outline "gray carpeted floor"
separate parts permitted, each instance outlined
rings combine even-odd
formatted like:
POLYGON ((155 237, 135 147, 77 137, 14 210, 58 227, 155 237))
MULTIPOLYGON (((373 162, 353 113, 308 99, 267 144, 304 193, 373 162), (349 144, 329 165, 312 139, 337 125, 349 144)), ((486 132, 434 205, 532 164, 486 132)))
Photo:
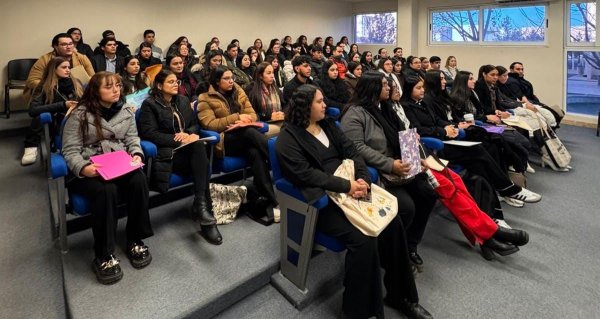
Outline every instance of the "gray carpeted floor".
MULTIPOLYGON (((558 132, 573 156, 574 170, 568 173, 558 173, 535 166, 537 173, 529 176, 529 188, 545 196, 540 203, 527 205, 523 209, 505 208, 505 214, 508 222, 514 227, 526 229, 532 240, 516 254, 489 263, 480 257, 478 248, 470 247, 456 224, 447 213, 433 215, 419 252, 425 260, 425 272, 416 277, 422 304, 438 318, 600 318, 600 250, 599 191, 600 140, 592 129, 564 126, 558 132)), ((2 184, 0 216, 1 251, 0 266, 0 318, 65 318, 60 256, 50 241, 45 179, 38 165, 22 168, 18 162, 23 139, 4 137, 0 139, 2 165, 0 169, 2 184)), ((327 298, 316 301, 299 313, 272 286, 267 285, 220 314, 217 318, 334 318, 338 316, 341 303, 341 291, 327 298)), ((188 252, 186 259, 157 257, 151 266, 172 269, 177 273, 191 271, 191 260, 207 261, 219 256, 218 252, 228 246, 209 247, 196 237, 185 213, 175 213, 175 226, 161 226, 161 216, 156 223, 157 235, 148 241, 157 248, 155 255, 170 255, 167 248, 158 248, 160 241, 174 243, 174 249, 188 252)), ((82 259, 68 261, 80 278, 71 295, 82 299, 102 296, 107 290, 126 286, 103 287, 96 285, 89 264, 89 231, 72 237, 73 252, 81 250, 82 259)), ((174 306, 187 307, 195 302, 193 294, 174 287, 153 299, 134 297, 128 305, 136 308, 163 301, 167 310, 151 317, 176 316, 174 306)), ((180 280, 164 272, 148 275, 154 279, 139 282, 149 286, 170 280, 180 280)), ((151 273, 151 269, 137 271, 126 265, 124 280, 134 281, 143 275, 151 273)), ((396 311, 386 308, 386 318, 403 318, 396 311)), ((243 232, 251 234, 253 230, 239 228, 241 241, 245 238, 243 232)), ((226 271, 243 271, 245 265, 238 265, 226 271)), ((226 240, 235 236, 225 232, 226 240)), ((262 256, 255 256, 257 266, 262 256)), ((249 236, 246 244, 254 243, 249 236)), ((179 316, 187 313, 178 309, 179 316)), ((188 284, 177 281, 180 287, 188 284)))

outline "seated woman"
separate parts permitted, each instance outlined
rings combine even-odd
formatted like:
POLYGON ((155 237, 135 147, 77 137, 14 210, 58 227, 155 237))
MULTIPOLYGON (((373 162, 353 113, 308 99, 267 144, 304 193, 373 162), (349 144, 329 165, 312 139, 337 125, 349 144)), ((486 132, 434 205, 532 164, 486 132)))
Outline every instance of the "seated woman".
POLYGON ((152 56, 152 45, 146 42, 142 42, 140 45, 138 50, 139 52, 137 56, 138 59, 140 64, 140 70, 145 71, 149 66, 161 64, 161 60, 152 56))
POLYGON ((369 51, 363 51, 361 55, 360 62, 362 66, 363 72, 366 72, 372 70, 376 70, 377 68, 376 66, 373 62, 373 56, 371 52, 369 51))
MULTIPOLYGON (((277 138, 276 150, 283 176, 300 189, 305 198, 311 202, 324 195, 326 191, 347 193, 355 198, 362 198, 368 193, 370 178, 363 160, 356 148, 336 126, 332 120, 325 119, 325 105, 323 95, 317 87, 312 85, 303 85, 293 94, 286 116, 286 124, 277 138), (356 181, 350 181, 332 175, 344 159, 353 159, 356 181)), ((343 242, 347 248, 344 284, 345 288, 342 309, 344 318, 384 318, 380 266, 387 272, 383 280, 387 293, 385 300, 390 306, 399 309, 411 318, 432 318, 431 314, 419 305, 419 297, 408 259, 402 219, 396 217, 377 238, 366 236, 350 223, 342 211, 333 201, 329 201, 329 205, 320 210, 316 226, 318 230, 343 242)))
POLYGON ((274 70, 275 83, 281 91, 287 82, 287 78, 280 64, 278 59, 273 55, 269 55, 265 58, 265 62, 270 63, 272 66, 274 70))
POLYGON ((413 77, 419 77, 424 78, 425 74, 422 70, 421 67, 421 61, 419 57, 413 56, 409 56, 406 61, 406 64, 403 65, 402 70, 402 74, 404 78, 413 77))
POLYGON ((444 67, 442 70, 444 73, 446 77, 447 81, 454 81, 454 80, 458 74, 459 70, 457 67, 457 60, 455 56, 448 56, 444 67))
MULTIPOLYGON (((466 71, 459 71, 454 80, 453 88, 451 94, 454 103, 453 107, 456 118, 463 122, 465 113, 472 113, 475 119, 490 123, 495 125, 501 123, 501 117, 495 114, 495 111, 487 112, 484 110, 492 108, 483 105, 478 94, 474 89, 476 83, 471 73, 466 71)), ((501 158, 500 166, 506 170, 511 165, 515 171, 521 173, 527 169, 528 154, 529 143, 527 139, 513 129, 506 128, 499 138, 502 144, 500 157, 496 156, 496 159, 501 158)), ((505 111, 502 116, 509 115, 505 111)))
POLYGON ((237 67, 233 68, 232 70, 235 76, 235 81, 241 88, 245 90, 251 85, 252 81, 252 75, 249 74, 252 70, 251 65, 251 61, 249 55, 243 52, 241 52, 236 59, 236 63, 237 67))
POLYGON ((133 93, 148 87, 150 83, 149 79, 146 77, 145 73, 141 70, 139 60, 134 56, 128 56, 124 58, 124 65, 122 70, 120 70, 120 74, 122 78, 123 86, 123 93, 126 95, 133 93))
POLYGON ((345 77, 344 82, 348 91, 348 96, 352 97, 354 94, 356 86, 357 83, 362 74, 362 65, 360 65, 360 63, 353 62, 349 62, 348 65, 348 70, 345 77))
POLYGON ((338 69, 337 65, 332 60, 327 60, 323 65, 320 77, 316 83, 321 89, 328 107, 333 107, 342 110, 350 98, 344 80, 339 78, 338 69))
MULTIPOLYGON (((512 183, 507 174, 481 145, 474 145, 469 147, 445 144, 444 148, 440 153, 440 157, 461 165, 471 172, 486 179, 507 202, 512 202, 513 206, 522 207, 524 202, 531 203, 539 202, 542 196, 524 188, 520 187, 512 183)), ((416 128, 421 137, 433 137, 444 140, 455 139, 458 135, 458 129, 451 123, 436 116, 428 105, 422 100, 425 94, 424 81, 420 78, 410 77, 405 79, 401 103, 412 126, 416 128)))
POLYGON ((425 57, 420 57, 421 65, 421 69, 423 73, 427 72, 430 68, 430 63, 429 58, 425 57))
POLYGON ((215 69, 223 63, 223 56, 221 52, 217 50, 211 50, 206 54, 205 59, 203 64, 194 66, 191 70, 194 77, 198 82, 196 95, 198 95, 207 91, 209 86, 208 81, 211 71, 215 69))
POLYGON ((196 50, 193 48, 191 43, 189 43, 188 38, 184 36, 180 36, 170 45, 168 50, 167 53, 167 57, 177 55, 182 44, 186 45, 188 47, 189 53, 192 56, 196 56, 197 54, 196 50))
POLYGON ((117 178, 107 181, 100 177, 98 170, 99 166, 91 163, 90 157, 104 153, 123 150, 132 156, 134 164, 141 162, 143 155, 135 123, 134 108, 127 106, 121 93, 122 85, 120 75, 109 72, 98 72, 91 79, 78 105, 68 117, 63 130, 63 145, 62 152, 70 172, 75 177, 69 179, 67 186, 71 192, 75 192, 84 196, 90 201, 89 210, 91 214, 95 256, 93 263, 93 269, 99 282, 103 284, 111 284, 121 279, 123 275, 118 259, 114 256, 118 213, 117 206, 119 198, 126 202, 128 216, 126 229, 127 255, 133 267, 142 268, 148 265, 153 258, 142 240, 153 235, 148 212, 148 189, 145 174, 139 169, 117 178))
POLYGON ((261 39, 260 38, 256 38, 254 42, 254 47, 257 51, 258 52, 257 63, 256 61, 257 64, 262 62, 265 60, 266 56, 266 55, 265 51, 263 47, 263 43, 261 39))
MULTIPOLYGON (((443 171, 439 172, 432 169, 427 172, 434 176, 438 184, 434 189, 441 202, 456 218, 463 233, 470 243, 481 245, 481 251, 484 258, 488 260, 494 259, 494 251, 503 256, 514 253, 519 250, 514 245, 520 246, 528 243, 528 234, 523 231, 510 229, 504 221, 494 220, 481 209, 466 188, 461 177, 446 167, 443 171), (500 229, 500 225, 506 226, 500 229)), ((387 128, 390 132, 383 132, 388 146, 379 150, 384 155, 391 149, 394 153, 394 157, 401 157, 400 146, 397 142, 396 131, 401 131, 411 126, 410 122, 406 117, 401 105, 395 102, 400 101, 400 93, 393 82, 391 86, 390 100, 381 104, 380 119, 384 123, 383 130, 387 128)), ((370 140, 372 145, 377 145, 375 137, 379 134, 370 134, 365 138, 370 140)), ((496 202, 498 197, 493 196, 496 202)), ((488 202, 485 206, 490 206, 488 202)))
MULTIPOLYGON (((390 86, 393 81, 395 85, 400 88, 401 87, 401 83, 394 71, 394 64, 391 58, 387 57, 388 58, 381 58, 378 63, 378 71, 384 74, 388 80, 390 86)), ((400 94, 402 95, 402 93, 400 90, 400 94)))
MULTIPOLYGON (((66 113, 77 105, 77 102, 83 93, 82 85, 79 81, 71 78, 70 67, 70 62, 66 59, 62 57, 55 57, 50 61, 45 69, 39 84, 32 92, 31 99, 29 103, 29 115, 33 118, 29 129, 26 134, 25 143, 25 154, 26 156, 29 148, 37 153, 37 148, 40 142, 43 129, 39 120, 37 117, 41 114, 47 112, 51 113, 54 121, 50 127, 50 137, 55 135, 66 113)), ((22 165, 26 165, 33 164, 36 160, 28 162, 22 159, 22 165)))
POLYGON ((216 156, 221 157, 226 155, 246 157, 253 170, 253 183, 259 196, 256 202, 257 209, 253 213, 253 217, 272 216, 272 209, 278 205, 274 192, 268 164, 267 138, 252 125, 257 121, 257 116, 252 107, 245 92, 234 82, 232 70, 224 66, 218 66, 210 75, 208 92, 201 94, 198 100, 198 116, 201 126, 209 130, 219 132, 221 136, 220 142, 216 146, 216 156))
POLYGON ((195 93, 197 84, 197 80, 185 67, 184 62, 182 58, 178 56, 167 56, 166 61, 167 68, 175 75, 180 83, 178 87, 178 93, 186 97, 191 101, 196 100, 196 95, 195 93))
POLYGON ((193 214, 199 218, 202 236, 210 243, 217 245, 222 244, 222 237, 217 228, 212 208, 212 204, 209 189, 210 171, 208 158, 204 143, 199 141, 198 131, 199 127, 197 118, 190 106, 190 101, 184 96, 178 94, 178 82, 176 76, 170 71, 162 70, 156 77, 148 98, 143 103, 141 107, 139 127, 140 131, 140 137, 153 143, 158 147, 158 157, 153 161, 150 176, 150 189, 163 193, 168 191, 171 172, 181 175, 191 175, 194 185, 194 199, 192 208, 193 214))
POLYGON ((256 67, 258 64, 262 62, 262 59, 260 59, 260 55, 257 49, 253 46, 247 49, 246 53, 249 55, 252 67, 256 67))
POLYGON ((199 60, 194 56, 189 53, 189 49, 187 45, 183 44, 181 44, 176 55, 177 56, 181 57, 184 63, 184 68, 188 71, 190 71, 193 65, 197 64, 199 60))
POLYGON ((268 62, 263 62, 258 65, 254 76, 256 80, 248 90, 248 97, 260 121, 269 122, 269 129, 266 135, 267 138, 278 135, 284 119, 282 91, 277 88, 275 83, 273 67, 268 62))
MULTIPOLYGON (((367 164, 375 168, 382 174, 388 174, 403 177, 408 171, 409 164, 403 163, 399 155, 386 152, 395 144, 386 145, 384 132, 387 127, 382 118, 380 105, 388 100, 389 96, 388 80, 382 73, 370 71, 363 74, 356 87, 356 93, 342 116, 341 127, 345 134, 356 146, 357 150, 367 164)), ((383 184, 388 191, 397 197, 399 209, 398 213, 406 229, 409 253, 411 261, 419 271, 423 272, 423 261, 417 252, 417 247, 423 236, 429 216, 437 199, 430 187, 425 174, 418 174, 414 179, 408 180, 401 184, 396 184, 389 182, 382 176, 383 184)), ((398 139, 398 130, 393 134, 399 152, 398 139)))
POLYGON ((297 39, 296 43, 295 43, 300 49, 300 54, 303 55, 310 55, 310 52, 307 40, 307 37, 304 35, 300 35, 297 39))
MULTIPOLYGON (((333 121, 325 118, 326 107, 322 92, 314 85, 301 85, 293 95, 286 116, 286 123, 276 142, 276 153, 279 160, 283 176, 300 189, 307 201, 311 202, 325 195, 325 191, 347 193, 355 198, 362 198, 368 193, 370 177, 362 158, 352 142, 338 129, 333 121), (353 159, 355 168, 356 181, 351 181, 332 175, 344 159, 353 159)), ((342 211, 332 200, 327 206, 319 211, 316 229, 343 242, 348 250, 345 263, 345 273, 342 309, 344 318, 384 318, 380 266, 387 272, 383 280, 387 293, 385 300, 390 306, 399 309, 411 318, 432 318, 431 314, 420 305, 416 286, 410 266, 401 218, 396 217, 377 238, 366 236, 351 224, 342 211)))

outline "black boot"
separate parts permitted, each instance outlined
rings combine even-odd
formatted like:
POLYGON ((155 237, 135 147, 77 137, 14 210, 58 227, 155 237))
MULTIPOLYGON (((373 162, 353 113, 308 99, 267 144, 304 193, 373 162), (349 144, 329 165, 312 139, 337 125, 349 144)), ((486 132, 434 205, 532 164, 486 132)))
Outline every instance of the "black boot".
POLYGON ((528 233, 522 230, 513 229, 509 229, 501 227, 499 227, 495 234, 494 232, 493 238, 503 242, 509 242, 517 246, 522 246, 528 243, 529 239, 528 233))
POLYGON ((494 252, 502 256, 506 256, 515 253, 519 251, 519 248, 514 245, 510 244, 506 244, 498 241, 493 238, 491 238, 484 242, 481 246, 481 251, 482 255, 486 260, 490 260, 494 259, 494 252))
POLYGON ((210 243, 215 245, 219 245, 222 244, 222 237, 218 229, 216 224, 212 224, 214 225, 201 225, 201 235, 210 243))
POLYGON ((199 218, 200 225, 212 225, 216 224, 216 220, 213 213, 212 208, 212 202, 210 196, 202 195, 196 195, 193 204, 192 208, 193 210, 193 214, 199 218))
POLYGON ((274 221, 274 216, 273 207, 275 207, 273 201, 263 196, 259 196, 252 204, 248 206, 247 214, 250 218, 259 223, 266 226, 271 225, 274 221))

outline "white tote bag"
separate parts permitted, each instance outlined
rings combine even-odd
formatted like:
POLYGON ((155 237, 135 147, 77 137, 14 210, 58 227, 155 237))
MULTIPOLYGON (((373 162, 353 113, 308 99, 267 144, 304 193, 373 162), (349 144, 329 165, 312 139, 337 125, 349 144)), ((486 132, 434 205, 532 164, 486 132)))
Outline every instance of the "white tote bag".
MULTIPOLYGON (((371 184, 371 195, 370 200, 360 199, 355 199, 347 194, 327 192, 328 196, 340 207, 350 222, 365 235, 373 237, 377 237, 397 215, 398 209, 397 198, 376 184, 371 184)), ((354 165, 352 160, 346 158, 337 169, 334 175, 351 181, 355 180, 354 165)))

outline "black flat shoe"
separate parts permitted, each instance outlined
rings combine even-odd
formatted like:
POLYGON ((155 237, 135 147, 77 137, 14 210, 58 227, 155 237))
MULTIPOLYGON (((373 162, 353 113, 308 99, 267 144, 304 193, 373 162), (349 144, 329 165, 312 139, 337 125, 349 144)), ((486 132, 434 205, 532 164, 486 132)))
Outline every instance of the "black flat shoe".
POLYGON ((119 263, 120 261, 112 255, 110 255, 104 259, 95 258, 92 264, 92 267, 98 281, 102 284, 106 285, 113 284, 117 282, 122 279, 123 273, 120 267, 119 263))
POLYGON ((528 243, 529 239, 528 233, 522 230, 514 229, 507 229, 502 227, 498 227, 498 230, 494 233, 493 238, 503 242, 509 242, 517 246, 522 246, 528 243))
POLYGON ((519 248, 512 244, 508 244, 498 241, 493 238, 490 238, 485 242, 481 245, 481 249, 482 255, 486 260, 490 260, 494 259, 494 252, 502 256, 506 256, 515 253, 519 251, 519 248))
POLYGON ((419 273, 423 272, 424 266, 423 260, 417 252, 409 252, 409 258, 412 265, 416 268, 419 273))
POLYGON ((424 308, 418 303, 409 302, 406 300, 401 301, 396 304, 390 303, 387 298, 383 301, 390 306, 400 311, 410 319, 433 319, 433 316, 424 308))
POLYGON ((252 204, 248 205, 248 209, 246 213, 248 217, 261 224, 267 226, 271 225, 274 221, 274 214, 273 207, 275 207, 273 201, 263 196, 259 196, 252 204))
POLYGON ((149 265, 152 260, 152 256, 149 251, 148 247, 140 240, 135 242, 128 245, 127 255, 130 261, 132 266, 137 269, 143 268, 149 265))
POLYGON ((216 224, 212 225, 201 225, 201 229, 200 233, 205 240, 210 243, 216 245, 221 245, 222 243, 222 236, 219 231, 216 224))

